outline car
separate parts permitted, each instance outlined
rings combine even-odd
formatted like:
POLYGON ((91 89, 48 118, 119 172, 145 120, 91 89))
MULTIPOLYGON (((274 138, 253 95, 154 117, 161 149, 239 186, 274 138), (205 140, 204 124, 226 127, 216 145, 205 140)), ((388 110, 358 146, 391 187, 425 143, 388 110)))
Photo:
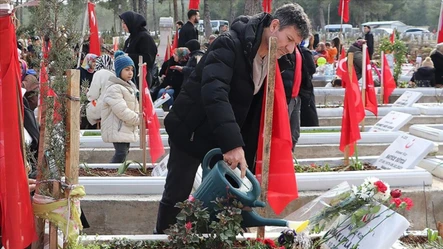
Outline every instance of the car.
MULTIPOLYGON (((229 22, 225 20, 211 20, 210 23, 211 23, 212 33, 219 32, 221 26, 225 25, 229 26, 229 22)), ((204 21, 202 20, 200 20, 198 25, 198 29, 200 32, 204 32, 204 21)))
POLYGON ((427 30, 423 28, 419 28, 413 27, 415 28, 410 28, 406 29, 403 33, 405 35, 417 35, 427 34, 431 33, 427 30))
POLYGON ((371 32, 376 35, 385 36, 391 35, 393 31, 393 29, 389 28, 375 28, 374 30, 373 28, 371 32))

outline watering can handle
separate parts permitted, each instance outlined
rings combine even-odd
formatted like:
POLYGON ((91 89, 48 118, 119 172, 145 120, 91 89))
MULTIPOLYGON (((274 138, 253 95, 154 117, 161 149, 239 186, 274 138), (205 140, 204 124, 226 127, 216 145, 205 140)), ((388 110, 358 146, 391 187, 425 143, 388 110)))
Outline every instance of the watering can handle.
POLYGON ((209 165, 211 161, 214 156, 223 155, 223 154, 220 148, 215 148, 211 150, 205 155, 205 156, 202 162, 202 178, 206 178, 204 177, 209 173, 211 169, 210 166, 212 165, 209 165))

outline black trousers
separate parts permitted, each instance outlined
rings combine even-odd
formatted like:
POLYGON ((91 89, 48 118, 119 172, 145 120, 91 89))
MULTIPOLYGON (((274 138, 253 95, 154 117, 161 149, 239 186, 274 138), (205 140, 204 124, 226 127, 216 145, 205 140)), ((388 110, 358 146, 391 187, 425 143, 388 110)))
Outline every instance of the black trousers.
POLYGON ((180 211, 180 209, 174 207, 177 202, 182 202, 188 198, 192 190, 193 185, 196 173, 201 160, 193 157, 182 151, 178 148, 169 140, 170 149, 170 153, 167 166, 168 172, 166 179, 165 187, 159 207, 156 228, 156 233, 161 234, 172 225, 176 223, 176 217, 180 211))

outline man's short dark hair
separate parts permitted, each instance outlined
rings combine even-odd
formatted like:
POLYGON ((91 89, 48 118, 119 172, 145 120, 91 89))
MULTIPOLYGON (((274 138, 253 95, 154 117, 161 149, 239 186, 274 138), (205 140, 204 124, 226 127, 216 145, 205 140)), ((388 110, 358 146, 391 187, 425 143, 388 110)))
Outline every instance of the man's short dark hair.
POLYGON ((192 10, 189 10, 187 14, 188 18, 189 19, 193 18, 191 17, 197 15, 198 12, 199 14, 199 10, 195 9, 190 9, 192 10))
POLYGON ((370 31, 371 29, 371 27, 367 25, 362 26, 365 27, 369 29, 370 31))
POLYGON ((176 24, 182 26, 184 25, 182 21, 177 21, 176 24))
POLYGON ((276 20, 277 18, 280 22, 280 30, 289 26, 295 26, 299 32, 299 35, 304 39, 308 38, 310 33, 311 26, 310 21, 303 8, 299 5, 295 3, 289 3, 291 4, 286 4, 282 6, 276 10, 273 16, 276 20))

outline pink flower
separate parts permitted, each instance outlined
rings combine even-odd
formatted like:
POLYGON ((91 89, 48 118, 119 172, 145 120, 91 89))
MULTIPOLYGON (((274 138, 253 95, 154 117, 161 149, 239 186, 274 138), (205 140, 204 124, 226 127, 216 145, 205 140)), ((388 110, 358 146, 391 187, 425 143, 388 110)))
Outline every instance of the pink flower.
POLYGON ((376 187, 378 191, 378 192, 385 193, 387 191, 387 187, 382 181, 378 181, 373 184, 376 186, 376 187))
POLYGON ((393 198, 392 200, 391 198, 391 203, 394 203, 397 209, 398 208, 399 208, 402 203, 402 200, 399 198, 393 198))
POLYGON ((400 189, 394 189, 392 190, 391 190, 390 194, 392 198, 400 198, 402 193, 400 189))
POLYGON ((188 231, 192 229, 192 223, 191 222, 187 222, 185 225, 186 230, 188 231))
POLYGON ((317 165, 314 163, 312 163, 309 165, 313 168, 317 168, 317 165))
POLYGON ((190 202, 194 202, 195 200, 195 198, 191 195, 189 195, 188 200, 190 202))
POLYGON ((403 198, 403 200, 402 200, 406 205, 406 210, 410 210, 414 205, 413 201, 411 200, 413 199, 407 198, 403 198))

